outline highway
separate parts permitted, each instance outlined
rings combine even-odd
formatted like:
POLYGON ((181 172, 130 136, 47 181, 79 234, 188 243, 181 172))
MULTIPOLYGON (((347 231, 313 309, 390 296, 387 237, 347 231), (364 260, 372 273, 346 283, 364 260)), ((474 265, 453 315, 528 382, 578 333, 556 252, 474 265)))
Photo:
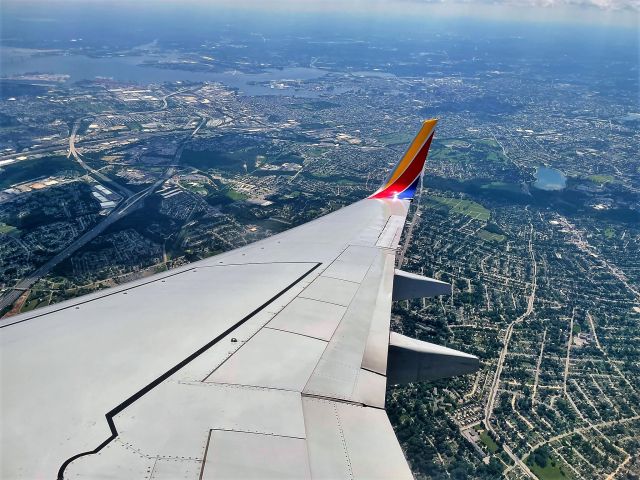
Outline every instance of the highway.
POLYGON ((25 291, 32 287, 38 280, 46 275, 58 264, 66 259, 83 246, 95 238, 103 232, 110 226, 125 216, 133 211, 139 206, 141 201, 152 193, 165 181, 172 176, 174 172, 174 168, 169 168, 165 174, 152 185, 146 189, 133 195, 119 204, 116 208, 99 223, 74 241, 26 277, 19 281, 12 289, 5 292, 0 298, 0 311, 12 305, 20 296, 25 291))
MULTIPOLYGON (((110 226, 137 208, 142 200, 151 194, 163 183, 175 173, 175 168, 171 167, 153 184, 141 192, 135 193, 113 181, 85 163, 75 148, 75 142, 80 120, 75 123, 69 138, 69 156, 73 155, 80 165, 99 181, 110 185, 126 198, 100 222, 91 229, 82 235, 46 262, 17 283, 11 290, 7 290, 0 298, 0 312, 9 307, 27 290, 33 286, 39 279, 45 276, 58 264, 66 259, 83 246, 94 239, 110 226)), ((180 158, 182 147, 176 153, 176 159, 180 158)))
MULTIPOLYGON (((86 164, 77 150, 75 145, 78 131, 82 119, 77 119, 74 125, 68 139, 68 157, 72 156, 88 173, 101 183, 105 183, 121 194, 125 198, 106 217, 91 229, 82 235, 27 276, 21 280, 9 290, 0 296, 0 312, 14 304, 17 299, 26 291, 32 287, 39 279, 45 276, 58 264, 66 259, 83 246, 94 239, 113 224, 136 209, 146 197, 153 193, 156 189, 175 173, 175 167, 169 167, 161 177, 149 187, 137 193, 133 192, 86 164)), ((178 163, 185 145, 187 141, 195 136, 202 127, 206 124, 207 118, 203 116, 198 124, 181 143, 174 156, 174 164, 178 163)), ((162 99, 163 105, 160 110, 167 108, 167 98, 188 89, 184 89, 167 95, 162 99)), ((137 134, 138 138, 143 136, 137 134)))
POLYGON ((75 142, 78 130, 82 119, 77 119, 69 136, 69 149, 67 157, 71 156, 89 173, 100 182, 110 186, 115 190, 117 190, 120 194, 126 198, 130 197, 134 194, 132 191, 114 181, 97 170, 94 169, 84 162, 80 154, 75 147, 75 142))
MULTIPOLYGON (((37 154, 53 153, 64 149, 69 146, 68 156, 73 153, 70 146, 75 145, 75 139, 80 123, 83 119, 77 120, 69 139, 62 139, 53 141, 46 146, 39 147, 24 151, 0 155, 0 161, 15 160, 22 156, 31 156, 37 154)), ((139 139, 151 138, 160 135, 167 135, 175 132, 125 132, 118 136, 118 140, 125 140, 134 138, 139 139)), ((135 112, 139 114, 146 113, 156 113, 168 108, 168 98, 178 94, 193 91, 195 87, 188 88, 186 87, 163 96, 160 100, 163 105, 158 109, 154 110, 135 112)), ((107 141, 112 140, 112 138, 102 138, 100 139, 87 140, 82 143, 89 146, 98 145, 107 141)), ((106 115, 114 115, 114 112, 108 111, 90 118, 96 118, 106 115)), ((84 163, 83 168, 90 169, 84 163)))

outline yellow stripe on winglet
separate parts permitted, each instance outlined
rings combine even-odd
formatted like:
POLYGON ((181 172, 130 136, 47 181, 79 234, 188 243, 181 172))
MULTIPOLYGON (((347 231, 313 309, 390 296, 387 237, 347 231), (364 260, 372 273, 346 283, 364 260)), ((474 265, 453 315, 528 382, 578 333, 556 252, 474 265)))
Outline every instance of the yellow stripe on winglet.
POLYGON ((410 146, 385 185, 381 190, 388 187, 396 181, 408 167, 414 159, 419 151, 433 131, 437 123, 438 119, 430 119, 424 121, 421 129, 416 136, 410 146))

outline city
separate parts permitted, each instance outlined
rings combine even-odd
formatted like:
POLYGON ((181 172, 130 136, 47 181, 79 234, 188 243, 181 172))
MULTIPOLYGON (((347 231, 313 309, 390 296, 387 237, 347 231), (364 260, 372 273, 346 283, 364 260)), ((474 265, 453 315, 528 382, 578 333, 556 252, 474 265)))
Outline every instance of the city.
POLYGON ((440 118, 424 178, 404 232, 396 267, 452 283, 452 296, 395 302, 392 330, 479 356, 483 367, 475 374, 430 383, 388 387, 386 409, 416 478, 640 478, 640 166, 636 157, 640 135, 637 99, 637 67, 616 50, 602 70, 625 73, 616 80, 591 67, 562 68, 563 59, 533 58, 527 63, 508 52, 497 61, 489 54, 499 41, 489 37, 476 62, 465 55, 468 38, 461 34, 424 51, 425 45, 397 43, 402 55, 383 41, 344 38, 345 54, 321 55, 310 37, 264 32, 273 44, 270 55, 260 56, 258 35, 216 39, 196 47, 167 48, 155 43, 123 49, 76 47, 46 51, 39 45, 28 45, 20 55, 53 59, 61 55, 92 55, 94 61, 142 56, 146 78, 160 70, 184 76, 185 80, 132 81, 104 76, 72 82, 66 71, 15 73, 3 76, 0 112, 0 309, 6 317, 157 273, 256 241, 335 210, 373 193, 408 145, 423 118, 440 118), (351 56, 362 44, 380 55, 351 56), (300 43, 294 50, 290 35, 300 43), (243 45, 241 59, 233 57, 243 45))

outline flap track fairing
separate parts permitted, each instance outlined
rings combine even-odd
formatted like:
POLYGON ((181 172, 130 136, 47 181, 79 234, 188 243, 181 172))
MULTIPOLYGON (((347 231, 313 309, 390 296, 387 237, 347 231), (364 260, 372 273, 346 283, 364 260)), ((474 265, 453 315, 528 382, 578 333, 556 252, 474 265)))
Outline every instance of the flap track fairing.
POLYGON ((451 294, 452 286, 445 282, 432 278, 406 272, 396 269, 394 277, 393 296, 394 301, 437 296, 451 294))
POLYGON ((397 385, 425 381, 429 381, 476 372, 479 368, 479 357, 445 347, 407 337, 392 331, 390 338, 387 371, 388 384, 397 385))

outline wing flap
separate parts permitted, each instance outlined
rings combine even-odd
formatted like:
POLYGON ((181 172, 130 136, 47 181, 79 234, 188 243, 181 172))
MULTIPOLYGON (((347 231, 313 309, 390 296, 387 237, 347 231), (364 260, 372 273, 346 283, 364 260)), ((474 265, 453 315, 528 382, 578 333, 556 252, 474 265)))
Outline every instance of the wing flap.
POLYGON ((305 421, 310 466, 312 477, 322 479, 389 479, 400 480, 413 478, 386 414, 383 410, 340 402, 304 397, 302 401, 305 421))
MULTIPOLYGON (((377 249, 376 256, 372 260, 368 270, 349 305, 343 318, 331 339, 302 393, 324 397, 336 398, 359 403, 365 403, 359 395, 359 391, 356 387, 366 349, 369 341, 370 357, 377 350, 386 361, 386 351, 388 347, 388 332, 382 332, 382 324, 389 321, 391 305, 391 280, 393 276, 393 256, 382 249, 377 249), (372 324, 375 328, 372 335, 372 324)), ((384 406, 384 388, 371 390, 368 386, 366 400, 377 406, 384 406), (379 392, 375 399, 371 395, 374 391, 379 392)), ((324 272, 316 281, 323 280, 324 272)))
POLYGON ((212 431, 210 446, 201 476, 201 480, 287 480, 302 480, 311 478, 306 442, 304 439, 244 432, 212 431))
POLYGON ((392 215, 389 219, 377 241, 376 246, 388 248, 395 248, 398 246, 401 236, 405 221, 405 216, 401 215, 392 215))

